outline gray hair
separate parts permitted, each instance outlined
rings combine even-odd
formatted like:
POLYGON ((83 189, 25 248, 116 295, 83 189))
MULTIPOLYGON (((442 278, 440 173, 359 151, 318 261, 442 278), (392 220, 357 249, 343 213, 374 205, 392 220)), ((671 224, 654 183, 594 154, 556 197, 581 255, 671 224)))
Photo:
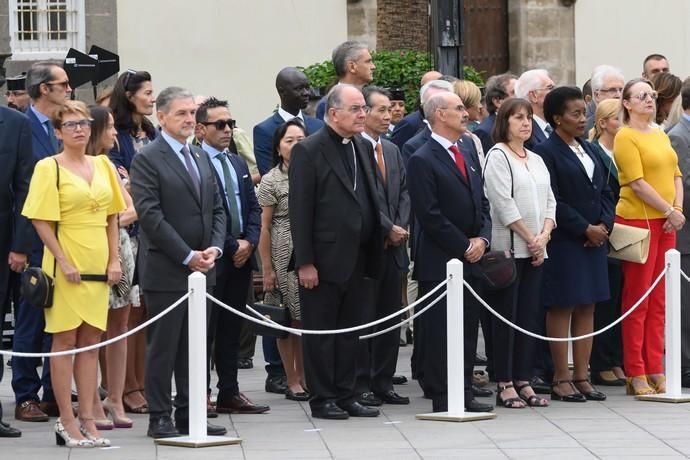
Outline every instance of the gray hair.
POLYGON ((347 73, 347 63, 351 61, 356 61, 359 57, 362 51, 369 49, 368 45, 364 43, 355 41, 347 41, 334 48, 332 55, 332 60, 337 78, 341 78, 347 73))
POLYGON ((54 67, 60 67, 59 65, 53 62, 45 61, 37 62, 32 65, 27 72, 26 77, 26 89, 31 99, 36 100, 41 96, 40 89, 40 85, 51 80, 53 75, 52 73, 54 67))
POLYGON ((521 74, 515 86, 515 96, 524 99, 528 99, 528 93, 540 88, 544 79, 550 78, 548 71, 545 69, 532 69, 521 74))
POLYGON ((424 114, 427 120, 432 126, 435 124, 436 110, 441 109, 447 108, 448 105, 445 99, 445 93, 437 93, 430 96, 427 101, 423 103, 424 114))
POLYGON ((324 122, 329 122, 328 113, 331 108, 335 108, 337 109, 341 108, 342 103, 341 94, 344 89, 348 87, 354 88, 360 91, 356 86, 349 84, 338 84, 333 87, 328 93, 326 97, 326 104, 324 118, 324 122))
POLYGON ((423 85, 420 90, 420 100, 423 106, 426 100, 425 97, 428 89, 434 88, 449 92, 453 92, 453 86, 450 82, 443 80, 432 80, 423 85))
POLYGON ((518 79, 514 74, 508 73, 495 75, 488 78, 485 84, 485 104, 488 114, 494 114, 498 109, 493 101, 494 98, 505 99, 509 96, 507 90, 507 86, 511 79, 518 79))
POLYGON ((183 98, 187 98, 194 99, 194 94, 190 91, 186 89, 180 87, 176 87, 168 87, 161 91, 156 99, 156 109, 161 112, 168 113, 171 104, 174 100, 183 98))
POLYGON ((616 77, 620 79, 625 82, 624 76, 621 70, 615 67, 608 65, 601 65, 596 67, 593 71, 591 79, 591 85, 593 94, 603 88, 604 80, 607 77, 616 77))

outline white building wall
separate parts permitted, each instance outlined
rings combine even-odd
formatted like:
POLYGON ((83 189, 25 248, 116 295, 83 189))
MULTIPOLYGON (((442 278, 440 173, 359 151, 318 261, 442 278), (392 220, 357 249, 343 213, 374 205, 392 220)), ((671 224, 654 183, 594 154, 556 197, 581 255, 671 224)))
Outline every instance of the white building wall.
POLYGON ((600 64, 611 64, 621 68, 627 80, 641 75, 643 59, 649 54, 658 53, 665 55, 669 59, 671 72, 683 79, 690 75, 690 0, 578 0, 575 4, 576 67, 577 85, 581 86, 591 75, 592 68, 600 64))
POLYGON ((197 94, 229 99, 232 116, 250 135, 254 125, 269 116, 279 102, 275 87, 275 76, 280 69, 286 66, 307 65, 329 59, 333 48, 347 38, 346 1, 339 0, 117 0, 118 53, 121 57, 121 69, 147 70, 151 73, 155 92, 172 85, 187 87, 197 94))

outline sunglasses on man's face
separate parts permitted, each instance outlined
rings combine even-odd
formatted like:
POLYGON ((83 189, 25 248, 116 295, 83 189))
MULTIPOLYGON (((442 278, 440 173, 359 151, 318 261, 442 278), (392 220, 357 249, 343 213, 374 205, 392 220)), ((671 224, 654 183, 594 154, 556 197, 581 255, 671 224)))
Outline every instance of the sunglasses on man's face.
POLYGON ((236 126, 236 120, 232 119, 228 119, 226 120, 217 120, 213 122, 203 122, 202 124, 206 126, 212 125, 218 130, 224 130, 226 126, 229 126, 233 130, 236 126))

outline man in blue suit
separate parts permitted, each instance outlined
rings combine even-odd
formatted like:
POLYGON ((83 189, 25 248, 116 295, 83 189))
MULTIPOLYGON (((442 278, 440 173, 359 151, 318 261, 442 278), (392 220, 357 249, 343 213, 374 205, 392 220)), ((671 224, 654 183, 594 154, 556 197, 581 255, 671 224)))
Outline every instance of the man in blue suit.
MULTIPOLYGON (((17 111, 4 107, 0 107, 0 144, 2 148, 2 168, 0 172, 0 261, 8 261, 8 263, 0 263, 0 339, 2 335, 2 327, 4 323, 5 309, 9 304, 11 271, 18 273, 22 271, 27 260, 27 256, 31 251, 31 238, 32 226, 29 220, 20 215, 28 189, 33 165, 31 147, 31 127, 27 117, 17 111)), ((2 407, 0 404, 0 437, 20 437, 22 432, 2 422, 2 407)), ((0 360, 0 382, 2 379, 4 368, 4 360, 0 360)))
MULTIPOLYGON (((414 276, 419 284, 419 295, 425 295, 446 278, 446 263, 453 258, 463 261, 465 278, 476 289, 479 284, 478 263, 489 246, 491 235, 491 224, 488 201, 484 194, 478 156, 473 142, 458 143, 467 126, 467 112, 460 98, 453 93, 441 93, 431 97, 424 105, 424 111, 431 126, 431 139, 410 158, 409 163, 408 186, 413 211, 416 218, 414 256, 415 261, 414 276)), ((429 310, 419 318, 415 339, 418 367, 417 376, 426 394, 432 397, 433 412, 445 412, 448 405, 446 312, 445 299, 434 308, 429 310)), ((464 326, 465 386, 465 408, 469 411, 488 411, 494 408, 490 405, 477 402, 472 395, 471 382, 477 341, 479 305, 475 298, 465 292, 464 326)))
POLYGON ((484 152, 487 153, 495 143, 492 137, 492 132, 495 121, 496 113, 504 100, 515 96, 515 85, 517 78, 514 74, 506 73, 490 77, 486 83, 485 104, 489 115, 477 128, 473 133, 480 138, 484 152))
POLYGON ((430 82, 442 78, 443 74, 435 70, 431 70, 423 75, 420 82, 420 99, 421 103, 419 109, 407 115, 396 125, 391 134, 390 139, 399 149, 402 153, 403 145, 422 129, 424 116, 422 108, 423 102, 421 99, 421 94, 424 87, 430 82))
MULTIPOLYGON (((47 62, 39 62, 32 65, 27 74, 26 85, 33 104, 25 111, 30 121, 33 152, 31 170, 36 162, 59 151, 59 145, 50 119, 55 111, 67 98, 72 91, 65 71, 58 64, 47 62)), ((38 376, 36 369, 37 360, 33 358, 24 358, 12 357, 12 385, 16 400, 15 419, 34 422, 47 421, 49 416, 59 416, 51 385, 49 359, 44 359, 42 377, 38 376), (38 392, 43 385, 43 400, 39 403, 38 392)), ((51 337, 44 332, 45 325, 43 311, 27 303, 24 299, 20 299, 16 309, 13 352, 48 352, 51 347, 51 337)), ((28 262, 33 266, 40 266, 43 254, 43 244, 32 227, 28 226, 31 242, 31 251, 28 262)))
POLYGON ((309 83, 304 73, 293 67, 286 67, 279 72, 276 78, 276 86, 281 102, 280 106, 274 114, 255 126, 253 131, 254 151, 260 174, 264 176, 273 166, 272 138, 276 129, 284 123, 296 117, 302 120, 308 135, 318 131, 323 125, 322 121, 304 114, 302 110, 306 108, 309 101, 309 83))
POLYGON ((548 138, 554 130, 544 118, 544 97, 555 87, 553 82, 546 69, 531 69, 522 73, 515 87, 515 96, 529 101, 533 111, 532 126, 532 133, 531 138, 524 144, 527 149, 532 150, 535 146, 548 138))
MULTIPOLYGON (((228 223, 223 251, 224 257, 216 261, 217 279, 215 294, 218 299, 238 310, 244 311, 253 269, 257 269, 254 251, 259 242, 261 222, 261 212, 247 164, 239 155, 228 150, 232 136, 232 120, 227 102, 212 97, 200 104, 195 116, 204 140, 201 147, 208 156, 215 173, 218 188, 221 192, 228 223)), ((215 340, 215 362, 219 380, 217 385, 219 390, 216 407, 218 413, 236 413, 255 414, 269 411, 269 406, 255 404, 239 391, 237 366, 241 327, 245 320, 214 304, 209 325, 209 341, 215 340)))

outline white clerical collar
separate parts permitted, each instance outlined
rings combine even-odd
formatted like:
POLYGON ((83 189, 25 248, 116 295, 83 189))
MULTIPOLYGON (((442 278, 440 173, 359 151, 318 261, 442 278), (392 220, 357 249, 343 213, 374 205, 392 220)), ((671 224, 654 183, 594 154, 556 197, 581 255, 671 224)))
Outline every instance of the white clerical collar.
POLYGON ((288 112, 281 107, 278 108, 278 113, 285 122, 292 120, 294 118, 298 118, 304 121, 304 119, 301 109, 296 116, 288 112))

